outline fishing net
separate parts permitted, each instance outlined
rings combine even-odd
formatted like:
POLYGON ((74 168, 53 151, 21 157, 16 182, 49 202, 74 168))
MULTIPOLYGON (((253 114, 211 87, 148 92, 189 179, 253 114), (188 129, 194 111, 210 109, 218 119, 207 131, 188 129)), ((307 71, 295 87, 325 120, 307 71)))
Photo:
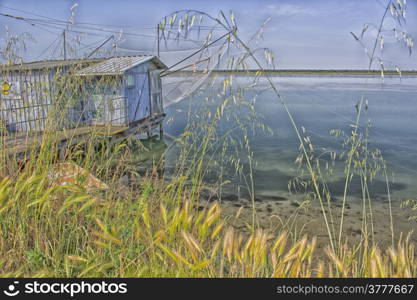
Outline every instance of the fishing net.
MULTIPOLYGON (((158 47, 161 60, 168 64, 169 68, 161 73, 163 92, 164 106, 167 107, 193 95, 198 89, 213 87, 220 69, 225 75, 233 71, 248 71, 250 67, 249 58, 257 57, 262 52, 262 62, 266 62, 265 67, 275 67, 273 54, 266 48, 255 48, 251 51, 238 42, 237 27, 234 15, 231 11, 227 18, 222 11, 217 18, 198 11, 185 10, 175 12, 161 19, 158 29, 158 47)), ((252 45, 262 39, 263 32, 268 18, 249 39, 247 43, 252 45)), ((257 80, 258 76, 252 76, 252 79, 257 80)))

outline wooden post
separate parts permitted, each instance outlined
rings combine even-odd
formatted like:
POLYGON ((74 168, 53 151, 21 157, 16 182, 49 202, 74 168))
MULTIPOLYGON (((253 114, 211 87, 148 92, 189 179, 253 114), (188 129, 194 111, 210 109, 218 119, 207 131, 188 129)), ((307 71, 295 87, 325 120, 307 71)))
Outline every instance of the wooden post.
POLYGON ((159 139, 162 140, 163 136, 163 127, 162 120, 159 125, 159 139))
POLYGON ((65 160, 67 144, 64 140, 64 142, 60 142, 58 145, 58 158, 60 161, 64 161, 65 160))
POLYGON ((147 138, 149 139, 151 135, 151 126, 148 126, 147 129, 147 138))
POLYGON ((64 56, 64 60, 68 59, 67 58, 66 47, 66 35, 65 30, 64 28, 63 35, 63 46, 64 56))

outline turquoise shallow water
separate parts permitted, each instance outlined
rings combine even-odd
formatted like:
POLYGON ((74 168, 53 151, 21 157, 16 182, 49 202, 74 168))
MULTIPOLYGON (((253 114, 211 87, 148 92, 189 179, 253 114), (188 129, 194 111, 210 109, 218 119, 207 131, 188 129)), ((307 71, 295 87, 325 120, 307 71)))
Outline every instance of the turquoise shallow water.
MULTIPOLYGON (((393 200, 417 199, 417 77, 387 78, 382 83, 381 78, 354 77, 273 77, 274 82, 281 88, 281 93, 288 105, 298 125, 306 128, 306 135, 310 136, 316 148, 323 153, 323 160, 329 159, 328 151, 342 151, 342 146, 330 134, 330 130, 339 129, 349 132, 355 116, 355 105, 363 95, 368 101, 368 109, 362 120, 362 126, 370 120, 370 148, 380 149, 388 164, 391 191, 393 200)), ((273 135, 258 133, 250 136, 251 149, 254 153, 254 180, 256 194, 260 197, 277 197, 288 193, 288 182, 298 174, 297 168, 294 162, 298 152, 298 142, 288 119, 281 105, 270 90, 264 90, 267 82, 261 81, 254 91, 248 93, 249 98, 257 91, 264 91, 256 97, 255 110, 262 116, 266 125, 272 129, 273 135)), ((197 95, 172 105, 166 109, 168 117, 164 128, 168 134, 176 136, 182 133, 187 123, 187 115, 190 107, 193 112, 200 110, 204 97, 197 95)), ((334 175, 328 181, 330 190, 335 198, 342 196, 344 186, 343 165, 336 163, 334 175)), ((371 184, 371 193, 375 199, 387 197, 386 185, 382 177, 376 177, 371 184)), ((231 169, 224 172, 232 182, 227 191, 233 194, 242 183, 231 169)), ((362 193, 359 180, 353 179, 349 189, 349 196, 359 198, 362 193)), ((167 166, 175 164, 177 153, 174 148, 167 156, 167 166)), ((236 84, 248 82, 251 78, 243 77, 236 77, 236 84)), ((229 121, 221 125, 222 130, 227 130, 227 126, 233 126, 229 121)), ((245 161, 246 154, 242 152, 242 160, 245 161)), ((211 103, 212 110, 217 103, 211 103)), ((249 169, 246 161, 244 169, 249 169)), ((219 175, 214 172, 213 177, 219 175)))

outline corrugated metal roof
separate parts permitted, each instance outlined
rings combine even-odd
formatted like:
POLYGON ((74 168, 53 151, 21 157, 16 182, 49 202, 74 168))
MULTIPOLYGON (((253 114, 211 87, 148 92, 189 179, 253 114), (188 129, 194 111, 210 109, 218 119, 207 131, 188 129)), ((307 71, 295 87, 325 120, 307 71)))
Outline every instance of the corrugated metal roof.
POLYGON ((79 59, 57 60, 51 60, 37 61, 25 63, 9 65, 4 64, 0 65, 0 71, 15 71, 30 70, 51 69, 66 66, 75 65, 80 64, 78 65, 92 64, 90 63, 100 62, 104 60, 103 58, 97 58, 93 59, 79 59))
POLYGON ((126 71, 140 64, 151 61, 159 68, 164 69, 168 67, 160 61, 156 56, 140 55, 142 56, 131 56, 115 57, 107 59, 99 63, 90 66, 76 72, 77 75, 118 75, 122 74, 126 71))

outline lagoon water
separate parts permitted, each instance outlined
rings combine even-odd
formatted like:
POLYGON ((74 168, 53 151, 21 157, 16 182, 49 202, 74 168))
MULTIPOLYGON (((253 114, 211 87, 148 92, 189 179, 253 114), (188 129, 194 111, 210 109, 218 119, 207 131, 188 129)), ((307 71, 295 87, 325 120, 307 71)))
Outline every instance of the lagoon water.
MULTIPOLYGON (((303 127, 324 160, 329 159, 329 152, 342 152, 342 139, 337 140, 329 132, 333 129, 339 129, 349 134, 356 117, 355 106, 362 97, 367 98, 368 108, 362 116, 362 130, 368 121, 370 124, 369 149, 380 149, 387 163, 392 200, 417 199, 417 77, 390 77, 382 80, 378 77, 359 77, 355 76, 337 77, 316 76, 294 77, 273 77, 297 124, 303 127)), ((271 90, 265 90, 266 82, 261 80, 260 85, 247 95, 250 99, 256 92, 263 91, 254 99, 256 112, 263 118, 263 122, 272 130, 273 134, 259 133, 250 136, 251 148, 254 153, 254 172, 255 194, 260 197, 277 196, 288 193, 288 182, 298 174, 297 167, 294 162, 297 156, 299 143, 286 114, 271 90)), ((165 125, 165 129, 168 134, 176 136, 182 133, 185 127, 189 108, 195 113, 204 106, 202 102, 204 97, 196 95, 170 106, 166 109, 169 121, 165 125)), ((343 165, 336 163, 334 173, 329 179, 328 184, 335 199, 342 195, 344 184, 343 165)), ((376 177, 371 184, 371 191, 373 198, 384 198, 387 194, 386 183, 382 177, 376 177)), ((360 198, 362 193, 359 181, 354 179, 348 191, 349 196, 360 198)), ((243 183, 233 177, 234 171, 230 170, 229 179, 237 185, 243 183)), ((167 164, 175 162, 175 151, 167 156, 167 164)), ((235 77, 236 83, 249 81, 247 77, 235 77)), ((248 155, 242 152, 242 161, 248 155)), ((212 108, 219 104, 215 102, 211 104, 212 108)), ((231 187, 230 192, 236 191, 231 187)))

